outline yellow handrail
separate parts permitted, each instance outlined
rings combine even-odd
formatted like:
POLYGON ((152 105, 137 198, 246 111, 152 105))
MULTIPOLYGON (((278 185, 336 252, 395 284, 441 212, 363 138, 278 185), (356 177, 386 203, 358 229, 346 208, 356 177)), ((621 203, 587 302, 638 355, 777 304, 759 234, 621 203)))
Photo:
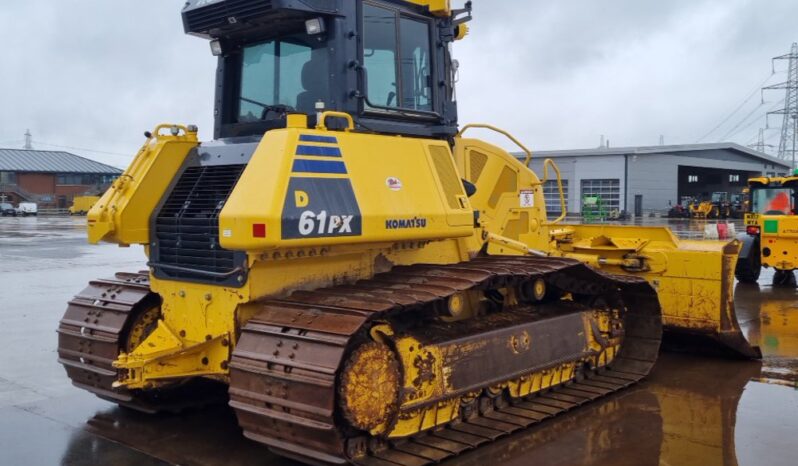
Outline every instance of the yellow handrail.
POLYGON ((316 128, 317 129, 325 131, 328 129, 326 125, 326 119, 331 117, 342 118, 347 120, 347 127, 344 131, 348 132, 354 130, 354 122, 352 116, 348 113, 336 111, 325 111, 319 116, 316 128))
POLYGON ((556 164, 552 159, 545 159, 543 166, 544 179, 541 184, 545 184, 549 180, 548 173, 548 168, 550 165, 557 175, 557 182, 559 191, 561 207, 561 215, 556 219, 545 224, 550 225, 557 224, 563 220, 567 214, 567 210, 560 170, 556 164))
POLYGON ((456 137, 461 137, 468 129, 475 128, 479 128, 492 130, 505 136, 513 142, 520 148, 523 150, 526 156, 524 164, 527 168, 532 158, 532 152, 528 149, 519 141, 509 133, 506 131, 491 125, 479 123, 474 124, 467 124, 457 133, 456 137))

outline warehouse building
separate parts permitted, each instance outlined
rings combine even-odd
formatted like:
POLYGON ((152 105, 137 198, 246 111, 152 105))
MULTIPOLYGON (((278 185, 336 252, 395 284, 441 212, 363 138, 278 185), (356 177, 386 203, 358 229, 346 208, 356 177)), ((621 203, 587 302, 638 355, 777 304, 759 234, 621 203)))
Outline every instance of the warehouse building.
POLYGON ((65 208, 70 206, 74 196, 86 194, 97 194, 103 192, 115 178, 122 174, 119 169, 63 151, 50 151, 7 149, 0 149, 0 201, 13 203, 26 202, 35 202, 44 208, 65 208))
MULTIPOLYGON (((625 212, 638 216, 653 212, 667 212, 672 205, 687 197, 709 200, 714 192, 741 193, 749 177, 765 175, 771 176, 784 175, 790 171, 790 165, 779 159, 734 143, 717 143, 713 144, 667 145, 647 147, 625 147, 578 150, 536 151, 530 166, 542 176, 543 159, 552 158, 561 170, 568 213, 581 213, 585 196, 600 196, 607 211, 625 212)), ((560 213, 559 193, 555 181, 550 181, 543 187, 549 213, 560 213)))

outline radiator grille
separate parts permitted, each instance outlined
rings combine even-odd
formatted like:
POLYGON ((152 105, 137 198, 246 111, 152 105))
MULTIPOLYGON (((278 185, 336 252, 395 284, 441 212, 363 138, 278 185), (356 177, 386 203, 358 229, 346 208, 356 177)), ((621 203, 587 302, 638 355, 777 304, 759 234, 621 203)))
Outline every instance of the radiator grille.
POLYGON ((508 166, 505 166, 502 171, 500 176, 496 183, 488 201, 488 204, 491 209, 495 209, 502 195, 506 193, 516 193, 518 190, 518 173, 508 166))
POLYGON ((452 156, 446 148, 438 146, 430 146, 429 149, 432 159, 441 182, 450 208, 453 209, 458 209, 462 208, 457 196, 463 196, 464 194, 462 183, 454 168, 452 156))
POLYGON ((480 177, 486 165, 488 157, 486 155, 476 151, 471 151, 470 156, 470 160, 471 182, 475 184, 478 183, 480 177))
POLYGON ((155 224, 157 264, 166 265, 162 268, 169 277, 199 280, 221 283, 229 279, 221 277, 214 278, 212 274, 224 274, 236 269, 236 252, 222 249, 219 243, 219 214, 246 165, 225 165, 223 166, 200 166, 187 168, 173 189, 157 216, 155 224), (202 270, 211 274, 201 274, 178 270, 174 267, 202 270))
POLYGON ((268 0, 252 1, 254 0, 227 0, 222 2, 211 4, 186 12, 185 16, 189 30, 194 31, 207 31, 213 28, 217 28, 230 25, 233 17, 238 22, 245 22, 256 18, 263 15, 267 12, 272 9, 272 2, 268 0))

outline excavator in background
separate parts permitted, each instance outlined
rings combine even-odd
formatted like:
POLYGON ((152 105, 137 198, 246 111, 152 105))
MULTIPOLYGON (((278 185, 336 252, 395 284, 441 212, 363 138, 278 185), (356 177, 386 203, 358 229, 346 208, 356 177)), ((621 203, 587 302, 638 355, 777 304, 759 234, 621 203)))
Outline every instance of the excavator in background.
POLYGON ((507 133, 487 125, 458 126, 452 44, 466 37, 472 6, 453 10, 446 0, 317 1, 189 0, 183 10, 185 32, 208 39, 218 61, 214 141, 199 143, 197 127, 168 124, 154 128, 128 168, 88 212, 88 241, 144 246, 149 270, 92 281, 69 304, 59 326, 58 358, 74 385, 121 405, 148 412, 182 409, 187 403, 181 392, 196 379, 228 384, 229 401, 246 436, 280 454, 312 464, 424 464, 438 462, 633 384, 646 375, 657 359, 663 328, 708 336, 741 356, 757 357, 737 327, 730 286, 739 243, 678 241, 667 228, 560 224, 565 212, 559 169, 547 159, 542 180, 529 167, 530 151, 522 161, 501 148, 463 133, 478 128, 507 133), (548 222, 542 185, 556 172, 563 216, 548 222))
POLYGON ((749 198, 745 215, 746 234, 742 236, 743 245, 736 268, 736 278, 745 283, 755 283, 759 278, 762 267, 774 267, 773 285, 796 287, 795 270, 798 266, 798 181, 798 170, 790 176, 784 177, 756 177, 748 180, 749 198))

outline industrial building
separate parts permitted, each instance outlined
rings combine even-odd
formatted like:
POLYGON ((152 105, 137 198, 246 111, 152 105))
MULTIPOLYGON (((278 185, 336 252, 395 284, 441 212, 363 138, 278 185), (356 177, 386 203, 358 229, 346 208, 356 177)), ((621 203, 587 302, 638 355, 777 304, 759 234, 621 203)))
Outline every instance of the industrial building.
POLYGON ((38 150, 0 149, 0 200, 11 203, 34 202, 45 208, 67 208, 75 195, 94 194, 104 191, 112 181, 123 172, 119 169, 63 151, 44 151, 38 150))
MULTIPOLYGON (((604 147, 580 150, 535 151, 531 166, 537 173, 542 174, 543 159, 552 158, 561 170, 568 213, 581 213, 584 196, 600 196, 607 211, 615 210, 639 216, 652 212, 665 212, 684 197, 709 199, 714 192, 740 193, 746 185, 746 180, 754 175, 782 176, 790 171, 790 165, 782 160, 734 143, 712 143, 714 144, 664 145, 645 147, 604 147)), ((559 213, 561 209, 556 181, 549 181, 543 186, 549 213, 559 213)))

